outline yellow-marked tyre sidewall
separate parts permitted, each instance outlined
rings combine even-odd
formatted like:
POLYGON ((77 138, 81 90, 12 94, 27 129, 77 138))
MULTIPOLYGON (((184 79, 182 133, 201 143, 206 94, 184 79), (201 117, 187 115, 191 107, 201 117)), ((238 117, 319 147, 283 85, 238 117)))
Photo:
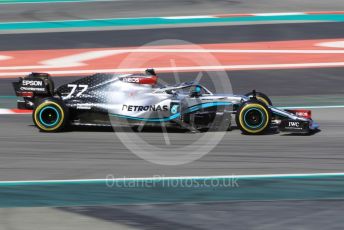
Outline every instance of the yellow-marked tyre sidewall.
POLYGON ((244 105, 239 111, 238 117, 238 121, 241 129, 246 133, 251 134, 258 134, 262 133, 269 127, 270 119, 271 116, 270 113, 266 107, 258 103, 251 103, 244 105), (244 113, 251 108, 255 108, 260 110, 265 113, 266 118, 264 124, 258 129, 251 129, 247 127, 244 121, 244 113))
POLYGON ((41 130, 47 132, 55 132, 59 130, 64 126, 66 117, 65 111, 63 107, 58 103, 54 101, 44 101, 44 102, 38 105, 34 111, 33 115, 33 119, 36 126, 41 130), (52 106, 56 108, 60 113, 59 115, 61 116, 60 119, 57 124, 52 127, 47 127, 42 124, 38 117, 41 110, 48 106, 52 106))
POLYGON ((269 106, 270 104, 265 98, 260 96, 256 96, 256 98, 260 101, 262 101, 265 105, 269 106))
MULTIPOLYGON (((256 99, 264 103, 265 105, 270 106, 272 105, 272 103, 269 97, 265 94, 260 92, 256 92, 256 99)), ((244 95, 247 96, 251 98, 252 100, 252 95, 253 97, 252 93, 248 93, 244 95)))

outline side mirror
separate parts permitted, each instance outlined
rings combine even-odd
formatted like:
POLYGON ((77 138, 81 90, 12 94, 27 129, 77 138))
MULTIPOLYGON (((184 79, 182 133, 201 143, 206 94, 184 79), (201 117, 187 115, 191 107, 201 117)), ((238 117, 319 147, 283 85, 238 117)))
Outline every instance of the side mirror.
POLYGON ((173 94, 176 93, 172 90, 166 90, 165 92, 168 94, 173 94))

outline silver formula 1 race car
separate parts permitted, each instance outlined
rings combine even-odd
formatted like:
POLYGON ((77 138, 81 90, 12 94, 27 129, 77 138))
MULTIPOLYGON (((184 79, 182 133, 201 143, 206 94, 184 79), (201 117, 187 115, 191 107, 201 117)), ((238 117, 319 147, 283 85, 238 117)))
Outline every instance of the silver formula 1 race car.
POLYGON ((47 73, 33 73, 13 83, 14 88, 17 96, 24 97, 18 103, 18 109, 33 109, 33 121, 39 130, 46 132, 57 132, 73 125, 117 126, 159 126, 174 127, 192 130, 227 130, 231 128, 234 120, 238 128, 245 134, 262 134, 270 130, 276 130, 297 133, 310 133, 318 128, 318 124, 311 119, 311 111, 305 110, 282 110, 273 106, 270 100, 265 94, 253 91, 247 95, 219 94, 214 94, 204 86, 194 82, 187 82, 171 86, 157 83, 158 79, 153 69, 149 69, 143 74, 95 74, 64 85, 55 90, 52 78, 47 73))

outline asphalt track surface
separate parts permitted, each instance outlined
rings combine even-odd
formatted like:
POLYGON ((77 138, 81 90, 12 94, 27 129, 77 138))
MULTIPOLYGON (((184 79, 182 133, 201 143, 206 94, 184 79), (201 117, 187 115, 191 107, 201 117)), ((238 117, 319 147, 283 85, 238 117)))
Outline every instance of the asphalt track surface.
POLYGON ((197 44, 220 43, 278 41, 316 39, 341 38, 344 36, 344 23, 339 22, 335 23, 323 22, 321 23, 283 24, 261 25, 216 26, 206 27, 182 28, 143 29, 116 31, 59 32, 51 33, 5 34, 1 35, 0 46, 0 50, 28 50, 51 49, 88 48, 121 47, 140 46, 152 42, 156 42, 163 39, 172 39, 185 41, 197 44))
POLYGON ((28 4, 1 5, 0 21, 36 21, 59 20, 87 19, 104 18, 131 17, 177 16, 236 13, 254 13, 314 11, 335 11, 343 9, 344 3, 340 0, 315 1, 303 0, 274 0, 272 4, 270 0, 259 0, 255 1, 243 0, 223 0, 215 1, 195 0, 191 1, 187 0, 175 0, 171 1, 157 0, 114 0, 116 1, 100 2, 68 3, 28 4))
MULTIPOLYGON (((51 179, 58 178, 63 179, 89 177, 103 177, 114 169, 119 174, 125 176, 127 170, 121 172, 117 166, 123 166, 121 159, 143 166, 150 163, 140 160, 123 146, 115 137, 114 133, 73 132, 61 134, 44 135, 33 128, 29 116, 2 116, 2 130, 11 130, 12 134, 2 131, 3 136, 1 152, 4 158, 1 162, 5 168, 9 165, 7 160, 16 164, 23 164, 23 171, 16 167, 7 167, 12 173, 2 173, 1 179, 35 179, 42 178, 51 179), (76 164, 85 164, 86 173, 76 165, 66 166, 73 162, 67 159, 81 159, 87 154, 86 161, 77 160, 76 164), (97 163, 104 166, 105 171, 99 166, 90 167, 87 162, 88 157, 95 158, 97 163), (108 158, 97 159, 96 155, 103 153, 114 159, 110 165, 108 158), (31 162, 12 160, 21 155, 31 162), (57 153, 47 151, 52 144, 56 145, 57 153), (13 148, 15 142, 21 145, 24 138, 26 145, 13 148), (28 157, 28 152, 36 153, 34 158, 28 157), (57 161, 49 161, 50 157, 58 157, 57 161), (38 163, 42 159, 47 159, 45 164, 38 163), (47 167, 48 173, 38 167, 47 167), (29 142, 33 138, 38 138, 36 142, 29 142), (48 142, 41 142, 41 138, 46 138, 48 142), (59 151, 58 146, 62 146, 63 151, 59 151), (34 173, 39 171, 41 175, 34 173)), ((49 33, 19 34, 1 35, 0 50, 56 49, 73 48, 136 46, 160 39, 178 39, 196 43, 244 42, 337 38, 342 38, 344 34, 344 23, 325 23, 266 25, 219 26, 201 28, 183 28, 144 30, 104 31, 49 33)), ((312 143, 315 137, 325 142, 338 140, 327 138, 333 128, 337 130, 343 124, 338 120, 333 121, 326 117, 327 113, 336 114, 339 110, 320 110, 321 128, 327 130, 310 137, 293 137, 275 136, 253 137, 241 136, 238 131, 229 132, 228 137, 238 138, 236 145, 219 144, 217 152, 226 159, 226 154, 233 153, 237 155, 239 165, 219 166, 232 161, 211 159, 216 151, 201 159, 209 170, 187 165, 184 170, 176 171, 181 175, 211 175, 217 172, 222 174, 235 173, 251 174, 268 172, 273 173, 294 172, 294 164, 282 168, 272 165, 266 168, 254 162, 265 161, 259 155, 275 159, 286 154, 276 156, 275 151, 289 152, 288 146, 294 148, 297 153, 301 152, 307 155, 306 161, 312 161, 313 151, 320 153, 325 149, 319 148, 320 142, 312 143), (269 144, 270 151, 257 150, 256 146, 261 138, 269 144), (243 152, 256 152, 251 156, 241 156, 243 152), (295 138, 295 147, 291 142, 285 138, 295 138), (296 149, 302 144, 302 149, 296 149), (275 141, 268 141, 275 137, 275 141), (208 161, 216 163, 210 165, 208 161)), ((330 68, 328 69, 269 70, 253 71, 237 71, 229 73, 235 93, 244 93, 254 88, 275 96, 322 94, 343 94, 342 68, 330 68)), ((309 6, 299 2, 295 4, 278 1, 271 6, 265 1, 261 1, 255 5, 249 4, 249 10, 245 7, 248 3, 244 1, 230 1, 230 10, 221 6, 229 2, 183 1, 179 4, 163 1, 135 1, 135 14, 128 12, 127 16, 145 16, 142 12, 149 13, 154 12, 158 15, 191 14, 209 13, 267 12, 325 10, 338 10, 342 3, 341 1, 314 2, 309 6), (172 10, 176 6, 180 11, 172 10)), ((134 1, 115 1, 113 2, 83 3, 36 4, 2 5, 1 21, 34 20, 63 19, 59 12, 59 8, 68 8, 64 15, 70 19, 74 16, 88 15, 97 18, 97 14, 107 15, 109 4, 115 5, 124 10, 126 4, 132 5, 134 1), (54 18, 45 18, 38 15, 50 12, 49 16, 54 17, 53 11, 58 15, 54 18), (83 11, 91 5, 102 9, 92 8, 92 14, 83 11), (14 17, 9 17, 9 12, 14 17)), ((303 168, 302 163, 297 167, 299 172, 320 170, 331 171, 341 170, 340 164, 334 168, 325 165, 318 159, 319 164, 303 168)), ((1 79, 0 91, 2 95, 10 95, 11 91, 9 84, 12 80, 1 79)), ((130 170, 130 176, 151 175, 156 171, 141 171, 139 167, 134 167, 135 170, 130 170)), ((181 75, 187 80, 193 79, 193 72, 181 75)), ((174 171, 167 167, 165 172, 158 169, 157 173, 170 174, 174 171)), ((56 78, 58 84, 72 80, 68 78, 56 78)), ((341 150, 334 147, 325 150, 337 153, 341 150)), ((190 134, 174 134, 183 138, 190 138, 190 134)), ((154 140, 154 133, 142 133, 154 140)), ((112 17, 119 17, 119 12, 112 12, 112 17)), ((168 79, 168 74, 161 74, 162 79, 168 79)), ((340 140, 330 145, 341 146, 340 140)))
MULTIPOLYGON (((62 179, 103 178, 110 174, 120 178, 125 177, 178 176, 217 175, 264 174, 293 173, 328 172, 343 171, 344 159, 342 155, 344 122, 339 116, 344 110, 339 108, 330 110, 324 109, 313 110, 314 117, 321 125, 321 131, 312 136, 295 136, 282 134, 259 136, 243 136, 237 129, 226 134, 223 139, 209 154, 198 160, 188 164, 173 166, 153 164, 144 160, 130 152, 113 132, 104 130, 82 130, 71 132, 51 134, 39 133, 32 124, 31 115, 4 115, 0 116, 1 128, 1 171, 0 180, 62 179)), ((169 136, 173 148, 178 148, 199 138, 203 134, 198 134, 171 132, 169 136)), ((140 138, 158 147, 164 148, 165 143, 160 131, 138 133, 136 138, 140 138)))
MULTIPOLYGON (((91 48, 131 46, 138 46, 143 45, 149 42, 165 39, 173 39, 185 41, 198 44, 272 41, 315 39, 340 38, 344 37, 344 23, 328 23, 323 23, 284 24, 272 25, 257 25, 223 26, 202 27, 146 30, 102 31, 78 32, 43 33, 1 35, 0 46, 0 50, 62 49, 73 48, 91 48)), ((228 72, 233 88, 234 93, 245 93, 253 89, 259 90, 273 96, 339 94, 343 93, 343 77, 342 79, 343 68, 317 68, 313 69, 262 70, 242 71, 234 71, 228 72)), ((12 79, 0 79, 0 95, 13 95, 12 87, 8 87, 12 79)), ((180 73, 179 75, 186 81, 193 80, 198 73, 180 73)), ((76 78, 66 77, 55 78, 56 85, 60 85, 68 82, 76 78)), ((172 74, 158 74, 166 82, 171 82, 171 78, 172 74)), ((202 80, 205 85, 209 85, 209 81, 206 77, 202 80)))
MULTIPOLYGON (((321 68, 317 69, 299 69, 277 70, 263 70, 241 71, 231 71, 227 72, 234 93, 239 94, 245 94, 255 89, 265 93, 270 96, 295 96, 316 95, 328 95, 343 94, 344 92, 342 75, 344 68, 321 68)), ((17 79, 0 79, 0 95, 14 95, 13 87, 9 87, 13 81, 17 81, 17 79)), ((212 82, 212 72, 205 72, 200 82, 200 83, 208 87, 212 91, 216 93, 214 85, 212 82)), ((80 78, 76 76, 69 76, 64 77, 55 77, 54 82, 57 87, 80 78)), ((159 73, 159 77, 164 83, 175 84, 175 78, 174 73, 159 73)), ((178 73, 178 75, 182 81, 193 81, 199 73, 197 72, 189 72, 187 73, 178 73)), ((217 92, 220 93, 229 93, 227 92, 217 92)), ((0 101, 0 105, 4 101, 0 101)), ((332 104, 330 100, 328 104, 332 104)))
MULTIPOLYGON (((131 153, 118 139, 115 132, 103 130, 79 130, 72 132, 52 134, 42 134, 33 127, 30 115, 0 115, 0 180, 60 179, 81 178, 103 178, 110 174, 116 177, 159 176, 183 176, 282 173, 333 172, 343 171, 344 160, 343 155, 344 121, 340 115, 344 109, 314 109, 314 118, 321 124, 321 132, 311 136, 276 135, 254 136, 244 136, 237 130, 229 131, 215 149, 201 159, 185 165, 171 166, 152 164, 131 153)), ((301 228, 312 229, 343 229, 340 217, 343 207, 342 201, 307 201, 303 202, 285 201, 276 203, 262 202, 245 202, 217 204, 198 204, 190 205, 152 206, 148 205, 114 208, 108 207, 78 208, 68 211, 94 217, 99 219, 127 224, 136 223, 138 228, 146 226, 153 228, 175 226, 181 229, 189 229, 199 223, 194 229, 206 229, 217 224, 217 229, 225 229, 232 224, 233 229, 293 229, 301 228), (191 213, 195 214, 188 220, 184 219, 191 213), (175 218, 175 222, 171 222, 170 218, 175 218)), ((0 50, 51 49, 90 47, 137 46, 153 40, 168 38, 181 39, 196 43, 206 43, 311 39, 344 37, 343 23, 311 23, 313 24, 266 25, 196 28, 123 31, 83 32, 11 35, 1 35, 0 50)), ((313 10, 342 10, 343 1, 313 1, 304 1, 273 1, 258 1, 254 3, 242 1, 228 1, 236 7, 223 7, 222 2, 204 3, 200 1, 184 1, 184 8, 171 1, 162 2, 150 1, 135 4, 137 8, 125 7, 128 2, 87 3, 77 4, 72 3, 21 5, 1 5, 0 21, 49 20, 107 17, 138 16, 187 15, 207 13, 308 11, 313 10), (125 10, 113 13, 113 5, 125 10)), ((300 101, 305 94, 342 94, 344 84, 342 78, 343 68, 326 69, 281 70, 267 71, 238 71, 233 73, 234 90, 245 92, 258 84, 262 90, 272 95, 283 96, 300 95, 300 101), (269 79, 269 85, 261 83, 269 79)), ((198 134, 172 132, 170 136, 176 144, 191 141, 196 138, 198 134)), ((152 144, 162 145, 161 132, 143 132, 137 134, 152 144)), ((9 94, 9 79, 0 80, 0 91, 2 95, 9 94)), ((59 78, 59 83, 68 79, 59 78)))
POLYGON ((80 214, 91 217, 95 217, 99 219, 109 221, 113 223, 121 223, 134 228, 165 229, 208 229, 234 229, 279 230, 302 229, 343 229, 343 222, 338 218, 338 213, 342 213, 344 206, 343 200, 321 201, 312 201, 296 201, 292 202, 288 201, 252 202, 223 202, 219 203, 187 204, 154 205, 146 206, 111 206, 102 208, 98 207, 64 208, 62 210, 80 214))
MULTIPOLYGON (((18 179, 56 179, 105 177, 108 173, 123 176, 132 176, 161 174, 168 175, 205 175, 230 174, 282 173, 326 171, 342 171, 342 167, 337 161, 342 150, 341 131, 343 122, 335 116, 342 111, 338 110, 321 110, 314 113, 319 119, 323 131, 311 137, 270 136, 250 137, 240 135, 238 131, 229 132, 224 140, 213 152, 196 162, 178 167, 155 166, 136 157, 117 140, 115 134, 106 132, 72 132, 60 134, 41 134, 33 127, 30 116, 1 116, 1 147, 1 164, 6 172, 0 175, 3 180, 18 179), (232 160, 231 154, 235 154, 232 160)), ((214 43, 229 42, 294 40, 328 38, 340 38, 344 36, 344 23, 306 23, 300 24, 266 25, 222 26, 203 28, 186 28, 121 31, 48 33, 1 35, 0 50, 54 49, 71 48, 137 46, 152 41, 162 39, 180 39, 195 43, 214 43)), ((229 72, 235 93, 244 93, 254 88, 272 95, 284 96, 318 94, 343 94, 342 68, 322 69, 243 71, 229 72)), ((9 95, 11 88, 8 83, 13 80, 1 79, 1 95, 9 95)), ((160 140, 155 139, 159 133, 142 133, 146 137, 157 144, 160 140)), ((195 136, 188 134, 172 134, 178 138, 187 140, 195 136)), ((68 82, 69 78, 57 78, 57 83, 68 82)), ((184 79, 188 80, 193 77, 194 73, 188 73, 184 79)), ((162 79, 168 79, 168 74, 162 74, 162 79)))
POLYGON ((338 230, 343 229, 340 213, 342 213, 344 208, 344 202, 340 200, 320 201, 314 200, 304 201, 237 202, 203 203, 175 204, 114 206, 98 207, 91 206, 60 208, 56 209, 48 208, 20 208, 0 209, 1 214, 0 219, 2 229, 34 230, 43 228, 56 229, 83 229, 90 230, 97 229, 102 230, 119 229, 123 230, 136 229, 165 229, 169 230, 180 229, 202 230, 207 229, 235 229, 274 230, 278 229, 282 230, 299 229, 333 229, 338 230))

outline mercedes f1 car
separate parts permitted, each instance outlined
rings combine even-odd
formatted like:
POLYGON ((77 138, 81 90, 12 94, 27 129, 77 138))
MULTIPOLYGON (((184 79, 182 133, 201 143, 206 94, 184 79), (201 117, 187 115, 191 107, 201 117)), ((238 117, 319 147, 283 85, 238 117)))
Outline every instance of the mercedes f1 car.
POLYGON ((263 93, 253 91, 245 95, 221 94, 214 94, 204 86, 194 82, 186 82, 175 85, 161 85, 153 69, 149 69, 143 74, 97 74, 79 79, 55 89, 53 80, 49 74, 43 73, 33 73, 13 83, 16 95, 24 99, 18 101, 18 109, 33 109, 33 121, 39 130, 46 132, 57 132, 73 125, 117 126, 160 126, 184 128, 192 130, 229 129, 234 121, 239 129, 246 134, 262 134, 271 129, 295 133, 310 133, 318 128, 318 124, 312 120, 310 110, 282 110, 273 106, 270 99, 263 93))

